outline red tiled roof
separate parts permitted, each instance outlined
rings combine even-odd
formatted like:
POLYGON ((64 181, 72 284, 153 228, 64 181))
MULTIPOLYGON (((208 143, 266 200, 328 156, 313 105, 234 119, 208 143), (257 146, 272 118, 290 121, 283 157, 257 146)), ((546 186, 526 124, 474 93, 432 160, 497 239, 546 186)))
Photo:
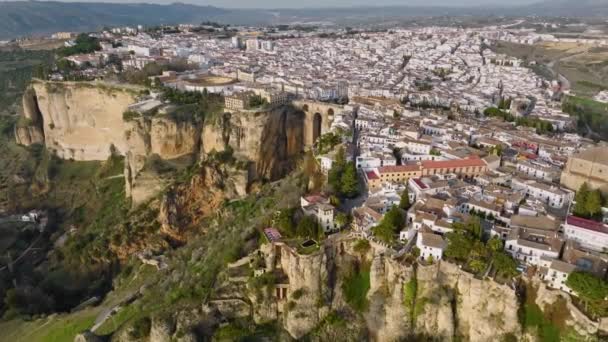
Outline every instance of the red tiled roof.
POLYGON ((366 175, 367 179, 372 180, 378 179, 379 178, 374 171, 370 171, 366 172, 366 175))
POLYGON ((439 161, 422 161, 422 166, 426 169, 446 168, 469 167, 479 167, 486 166, 485 162, 477 157, 470 157, 466 159, 453 160, 439 161))
POLYGON ((313 194, 314 195, 309 195, 304 197, 306 201, 312 204, 321 203, 322 203, 328 200, 323 196, 321 195, 317 195, 313 194))
POLYGON ((425 189, 429 187, 424 183, 420 180, 422 179, 417 178, 412 180, 416 183, 416 185, 422 189, 425 189))
POLYGON ((406 172, 411 172, 420 171, 420 166, 416 164, 413 164, 409 165, 404 165, 388 166, 384 166, 377 169, 381 173, 385 173, 406 172))
POLYGON ((567 224, 581 228, 590 230, 602 233, 608 234, 608 230, 603 223, 587 219, 574 216, 568 216, 566 222, 567 224))

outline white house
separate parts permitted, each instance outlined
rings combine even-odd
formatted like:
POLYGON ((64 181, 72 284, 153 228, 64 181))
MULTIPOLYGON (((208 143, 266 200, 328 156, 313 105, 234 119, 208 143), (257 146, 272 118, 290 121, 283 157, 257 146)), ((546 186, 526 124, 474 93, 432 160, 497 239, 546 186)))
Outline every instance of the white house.
POLYGON ((432 260, 436 261, 441 260, 444 251, 446 247, 446 243, 441 236, 431 233, 427 233, 419 232, 417 236, 416 245, 420 251, 420 260, 429 260, 432 256, 432 260))
POLYGON ((550 287, 555 289, 559 289, 570 294, 574 293, 565 283, 570 273, 572 273, 576 268, 576 266, 562 261, 548 258, 541 258, 540 263, 541 270, 540 275, 541 279, 547 283, 550 287))
POLYGON ((321 156, 320 156, 316 159, 318 160, 320 165, 321 171, 327 174, 332 167, 333 163, 333 159, 325 155, 321 156))
POLYGON ((505 242, 505 251, 511 255, 515 259, 527 264, 534 265, 539 265, 542 257, 554 259, 558 258, 563 244, 561 240, 555 237, 555 232, 550 231, 543 233, 534 229, 516 228, 511 230, 505 242))
POLYGON ((554 208, 561 208, 565 205, 568 205, 572 200, 574 196, 574 192, 555 186, 531 180, 524 180, 515 176, 512 180, 512 189, 519 190, 530 196, 542 201, 546 204, 554 208))
POLYGON ((577 242, 585 248, 595 251, 602 252, 608 249, 608 226, 603 223, 573 216, 569 216, 563 226, 563 231, 566 238, 577 242))
POLYGON ((536 178, 550 182, 558 178, 560 173, 559 169, 553 166, 543 163, 535 161, 525 160, 527 161, 521 161, 517 163, 517 170, 522 173, 530 177, 536 178))

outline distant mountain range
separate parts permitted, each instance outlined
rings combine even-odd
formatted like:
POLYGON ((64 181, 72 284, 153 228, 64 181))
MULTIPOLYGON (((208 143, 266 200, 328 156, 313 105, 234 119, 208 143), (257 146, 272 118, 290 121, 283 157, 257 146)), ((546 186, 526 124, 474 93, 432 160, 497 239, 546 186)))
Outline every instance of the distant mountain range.
POLYGON ((130 4, 106 3, 86 3, 42 1, 16 1, 0 2, 0 39, 7 39, 22 36, 46 34, 59 31, 84 31, 97 30, 105 26, 132 25, 138 24, 147 25, 186 23, 198 23, 209 20, 225 23, 250 25, 259 24, 272 24, 302 22, 324 22, 345 23, 368 22, 376 20, 392 20, 415 16, 488 16, 492 15, 511 16, 533 15, 542 16, 570 16, 587 17, 608 16, 608 0, 550 0, 531 5, 512 6, 470 7, 409 7, 405 6, 340 8, 255 10, 224 9, 215 7, 191 5, 180 3, 165 5, 136 3, 130 4))
POLYGON ((88 3, 32 1, 14 1, 4 2, 0 1, 0 39, 13 38, 19 36, 50 33, 60 31, 84 31, 100 29, 105 26, 130 25, 138 24, 149 25, 201 22, 215 16, 222 15, 228 11, 215 7, 180 4, 163 5, 149 4, 88 3))

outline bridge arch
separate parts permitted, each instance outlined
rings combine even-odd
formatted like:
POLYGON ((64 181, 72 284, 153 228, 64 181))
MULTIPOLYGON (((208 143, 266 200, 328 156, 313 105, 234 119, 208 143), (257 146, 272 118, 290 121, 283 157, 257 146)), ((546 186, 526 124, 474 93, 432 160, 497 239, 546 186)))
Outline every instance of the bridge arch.
POLYGON ((316 112, 313 117, 313 121, 312 134, 313 143, 317 141, 317 139, 321 136, 323 120, 322 116, 320 113, 316 112))
POLYGON ((340 112, 345 108, 342 106, 328 103, 306 100, 293 101, 294 106, 303 111, 305 116, 304 125, 304 139, 305 147, 310 148, 320 136, 329 131, 333 120, 334 114, 340 112))

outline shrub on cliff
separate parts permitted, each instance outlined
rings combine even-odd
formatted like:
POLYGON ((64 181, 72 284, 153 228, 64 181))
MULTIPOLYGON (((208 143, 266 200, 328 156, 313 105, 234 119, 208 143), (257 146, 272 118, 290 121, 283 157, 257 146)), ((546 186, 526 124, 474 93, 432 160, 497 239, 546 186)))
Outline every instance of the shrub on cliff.
POLYGON ((579 271, 575 271, 569 275, 566 281, 566 285, 572 289, 584 304, 587 312, 596 317, 603 317, 608 315, 608 282, 605 281, 589 273, 579 271))
POLYGON ((342 273, 343 281, 342 290, 343 290, 346 302, 355 310, 360 313, 365 311, 368 305, 367 294, 370 288, 370 265, 367 263, 350 262, 346 267, 350 269, 342 273))

